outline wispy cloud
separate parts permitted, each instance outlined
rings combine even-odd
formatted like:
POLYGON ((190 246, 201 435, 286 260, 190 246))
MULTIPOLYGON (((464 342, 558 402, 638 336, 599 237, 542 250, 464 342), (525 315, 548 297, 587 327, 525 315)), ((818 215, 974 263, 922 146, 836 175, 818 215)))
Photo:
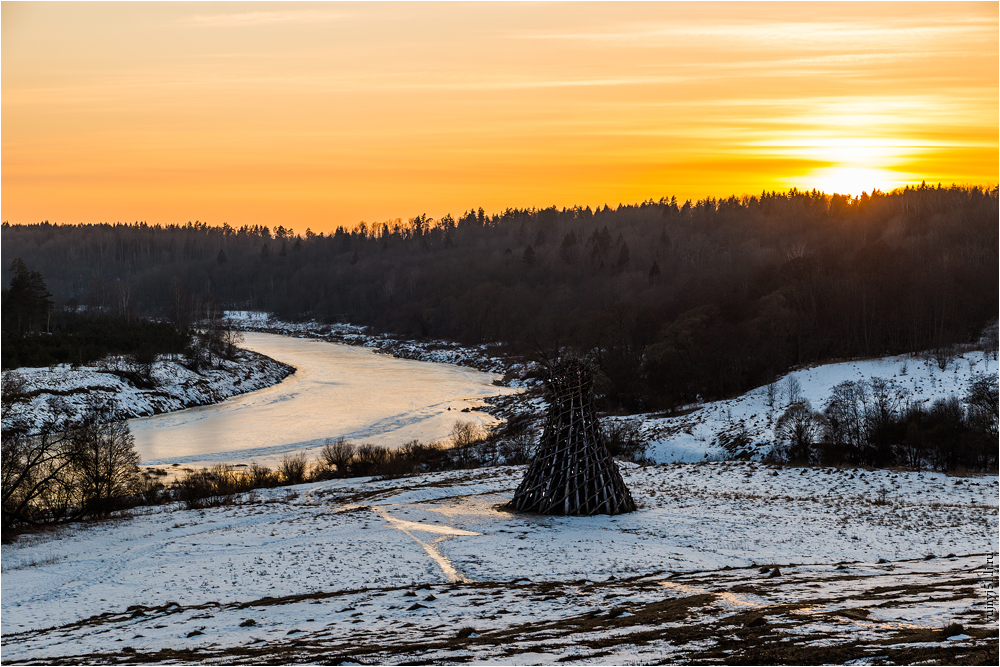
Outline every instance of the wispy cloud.
POLYGON ((617 43, 624 46, 645 47, 659 47, 687 38, 720 42, 753 44, 764 43, 771 47, 781 45, 785 48, 850 48, 854 46, 877 44, 886 45, 918 43, 926 44, 927 40, 977 34, 990 38, 995 31, 995 23, 982 18, 957 16, 949 19, 942 18, 937 25, 903 19, 868 25, 858 22, 820 20, 814 21, 776 21, 764 22, 748 20, 714 24, 685 22, 670 24, 625 24, 599 31, 525 32, 509 35, 516 39, 617 43))
POLYGON ((201 27, 250 27, 279 24, 297 24, 335 21, 348 17, 351 13, 338 10, 311 9, 301 10, 261 11, 207 15, 198 15, 181 19, 177 23, 201 27))

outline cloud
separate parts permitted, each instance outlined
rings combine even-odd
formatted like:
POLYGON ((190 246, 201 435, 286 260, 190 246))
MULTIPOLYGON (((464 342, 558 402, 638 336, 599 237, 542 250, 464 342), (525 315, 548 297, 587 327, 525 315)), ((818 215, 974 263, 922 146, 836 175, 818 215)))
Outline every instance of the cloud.
POLYGON ((349 16, 348 12, 333 10, 301 10, 263 11, 208 15, 198 15, 178 20, 179 23, 201 27, 251 27, 267 25, 324 22, 340 20, 349 16))
POLYGON ((769 21, 746 20, 727 23, 704 23, 694 22, 626 24, 604 30, 589 30, 573 32, 521 33, 509 36, 516 39, 613 43, 635 47, 662 47, 685 39, 703 43, 759 44, 774 49, 797 49, 854 48, 880 44, 884 47, 907 44, 926 45, 929 40, 947 38, 969 38, 975 36, 992 39, 995 31, 995 20, 989 17, 969 16, 941 17, 934 26, 921 19, 881 19, 869 23, 826 19, 809 20, 769 21))

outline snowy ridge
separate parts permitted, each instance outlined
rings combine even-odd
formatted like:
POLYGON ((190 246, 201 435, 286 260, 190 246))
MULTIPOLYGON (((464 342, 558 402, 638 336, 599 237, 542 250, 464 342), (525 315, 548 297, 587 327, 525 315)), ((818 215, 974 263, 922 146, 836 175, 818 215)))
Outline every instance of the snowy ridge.
POLYGON ((108 370, 114 364, 92 365, 74 368, 67 364, 44 368, 23 368, 2 373, 5 381, 16 376, 24 380, 23 399, 4 406, 2 421, 4 430, 19 422, 26 423, 32 431, 47 423, 63 426, 73 419, 64 417, 67 411, 75 416, 81 415, 92 400, 100 404, 114 404, 113 413, 116 418, 131 418, 173 411, 195 406, 217 403, 233 396, 275 385, 296 371, 293 367, 248 350, 239 350, 233 360, 220 359, 217 366, 196 372, 176 361, 163 359, 156 361, 152 367, 152 388, 140 388, 125 374, 108 370))

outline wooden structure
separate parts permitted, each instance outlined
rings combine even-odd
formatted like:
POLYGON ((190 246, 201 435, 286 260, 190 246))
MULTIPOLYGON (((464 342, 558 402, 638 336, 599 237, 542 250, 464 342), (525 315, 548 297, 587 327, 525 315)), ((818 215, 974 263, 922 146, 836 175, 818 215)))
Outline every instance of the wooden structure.
POLYGON ((619 514, 633 511, 637 508, 616 464, 608 452, 605 437, 600 428, 593 406, 593 371, 589 365, 579 360, 570 360, 553 367, 547 384, 550 395, 550 407, 542 437, 535 455, 509 506, 515 511, 555 515, 572 515, 619 514))

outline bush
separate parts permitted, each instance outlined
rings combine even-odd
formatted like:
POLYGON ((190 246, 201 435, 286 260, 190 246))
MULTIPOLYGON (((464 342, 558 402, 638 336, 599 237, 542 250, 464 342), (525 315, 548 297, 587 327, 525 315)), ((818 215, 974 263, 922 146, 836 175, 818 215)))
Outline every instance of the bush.
POLYGON ((190 472, 184 477, 176 481, 173 486, 177 499, 185 503, 189 509, 196 509, 233 504, 241 500, 242 496, 262 486, 272 486, 276 476, 268 469, 253 463, 248 471, 239 471, 233 465, 219 464, 210 469, 204 469, 190 472))
POLYGON ((475 422, 458 420, 454 424, 451 431, 452 453, 456 465, 461 468, 477 467, 496 461, 496 447, 492 444, 484 446, 489 434, 481 425, 475 422))
POLYGON ((519 415, 510 418, 498 429, 493 432, 492 436, 498 442, 498 454, 507 465, 521 465, 529 462, 533 456, 536 443, 532 420, 529 416, 519 415))
POLYGON ((615 420, 606 420, 602 427, 610 457, 640 463, 646 462, 645 453, 649 443, 642 438, 640 422, 633 420, 617 419, 615 420))
POLYGON ((410 461, 414 470, 424 472, 444 470, 450 467, 449 457, 444 447, 438 444, 424 444, 414 440, 407 443, 397 452, 400 457, 410 461))
POLYGON ((369 476, 381 474, 383 473, 390 458, 390 453, 388 449, 382 446, 366 443, 358 448, 351 465, 353 475, 358 476, 369 476))
POLYGON ((818 454, 813 451, 814 444, 819 438, 825 426, 825 418, 819 413, 812 410, 809 401, 802 400, 795 402, 787 408, 778 420, 775 427, 776 451, 784 461, 796 463, 809 463, 818 458, 818 454))
POLYGON ((245 474, 249 484, 253 488, 268 488, 280 485, 280 477, 276 472, 265 466, 252 461, 245 474))
POLYGON ((355 453, 355 446, 341 437, 335 440, 327 439, 325 445, 320 451, 320 461, 328 468, 335 470, 339 477, 347 477, 349 465, 355 453))
POLYGON ((292 485, 302 483, 305 481, 308 464, 308 460, 307 456, 303 451, 295 454, 286 454, 281 460, 278 467, 278 472, 285 485, 292 485))

